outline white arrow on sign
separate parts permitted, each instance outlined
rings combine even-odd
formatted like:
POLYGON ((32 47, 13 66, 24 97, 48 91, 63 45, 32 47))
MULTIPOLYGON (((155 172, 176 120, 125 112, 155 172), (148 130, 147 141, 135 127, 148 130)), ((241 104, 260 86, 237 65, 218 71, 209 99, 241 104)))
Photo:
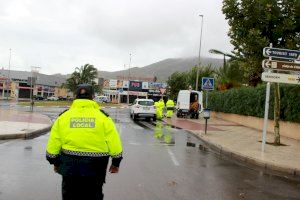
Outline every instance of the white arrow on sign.
POLYGON ((271 66, 271 62, 270 61, 266 61, 265 64, 269 69, 271 66))
POLYGON ((268 56, 271 54, 271 50, 269 49, 268 50, 267 48, 266 53, 268 56))
POLYGON ((262 75, 262 80, 266 82, 286 83, 289 84, 296 84, 300 85, 300 75, 286 74, 277 73, 273 73, 263 72, 262 75))

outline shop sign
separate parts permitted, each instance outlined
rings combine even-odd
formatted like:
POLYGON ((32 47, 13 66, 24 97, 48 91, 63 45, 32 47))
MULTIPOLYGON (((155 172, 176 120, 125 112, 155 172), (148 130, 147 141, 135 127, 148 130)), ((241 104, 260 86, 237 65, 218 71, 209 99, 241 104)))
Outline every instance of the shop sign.
POLYGON ((129 84, 130 82, 129 86, 129 90, 132 91, 141 91, 142 89, 142 82, 138 81, 130 81, 129 84))

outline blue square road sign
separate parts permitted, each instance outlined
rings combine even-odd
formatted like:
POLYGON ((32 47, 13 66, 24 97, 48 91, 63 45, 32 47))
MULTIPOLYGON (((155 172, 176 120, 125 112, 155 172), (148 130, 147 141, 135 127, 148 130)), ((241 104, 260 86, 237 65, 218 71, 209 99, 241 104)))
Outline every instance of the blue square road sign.
POLYGON ((214 90, 214 78, 206 77, 202 77, 202 90, 214 90))

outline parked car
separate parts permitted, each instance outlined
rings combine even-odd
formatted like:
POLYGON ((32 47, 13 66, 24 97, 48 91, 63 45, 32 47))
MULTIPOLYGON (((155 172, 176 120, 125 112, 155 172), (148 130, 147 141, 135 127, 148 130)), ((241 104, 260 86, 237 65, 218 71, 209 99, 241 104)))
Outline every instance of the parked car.
POLYGON ((52 97, 47 97, 47 100, 51 101, 55 101, 59 100, 58 97, 54 96, 50 96, 52 97))
POLYGON ((100 103, 108 103, 109 101, 108 97, 106 96, 97 96, 93 99, 96 101, 100 103))
POLYGON ((144 118, 147 120, 145 121, 150 121, 152 117, 153 122, 154 121, 156 121, 156 108, 154 105, 154 101, 151 99, 135 99, 135 100, 131 106, 130 109, 130 114, 131 118, 135 121, 139 118, 144 118))
POLYGON ((60 96, 59 95, 58 100, 62 101, 66 101, 67 99, 67 97, 60 96))
POLYGON ((192 118, 198 119, 199 117, 199 112, 200 114, 203 110, 203 96, 202 92, 200 92, 192 90, 180 90, 178 94, 176 107, 177 111, 177 117, 179 118, 185 116, 189 116, 192 118), (198 105, 196 109, 195 108, 195 104, 198 105))
POLYGON ((69 101, 73 101, 74 99, 74 97, 68 96, 67 96, 66 100, 69 101))
POLYGON ((34 96, 34 100, 44 100, 45 98, 41 96, 34 96))

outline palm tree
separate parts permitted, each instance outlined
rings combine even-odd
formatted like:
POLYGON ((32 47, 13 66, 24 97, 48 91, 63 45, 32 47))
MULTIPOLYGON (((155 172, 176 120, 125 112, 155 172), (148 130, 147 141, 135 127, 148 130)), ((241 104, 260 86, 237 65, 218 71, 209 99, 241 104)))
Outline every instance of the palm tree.
MULTIPOLYGON (((198 88, 201 88, 202 82, 202 77, 214 77, 215 70, 210 63, 206 66, 200 66, 199 69, 199 80, 200 80, 198 84, 198 88)), ((187 79, 188 85, 194 85, 196 81, 197 67, 198 66, 194 66, 187 74, 187 79)))
POLYGON ((225 64, 224 66, 217 69, 215 73, 216 73, 217 79, 217 88, 220 90, 225 90, 229 89, 233 87, 237 87, 241 85, 244 81, 244 74, 243 70, 241 70, 240 64, 237 60, 235 61, 230 61, 230 62, 225 64))
POLYGON ((85 65, 80 67, 76 67, 74 72, 72 73, 70 78, 67 79, 66 83, 66 87, 75 94, 77 87, 80 84, 90 84, 94 87, 94 91, 97 92, 98 92, 100 88, 98 87, 96 82, 95 81, 95 80, 98 76, 98 71, 94 66, 89 64, 85 64, 85 65))

